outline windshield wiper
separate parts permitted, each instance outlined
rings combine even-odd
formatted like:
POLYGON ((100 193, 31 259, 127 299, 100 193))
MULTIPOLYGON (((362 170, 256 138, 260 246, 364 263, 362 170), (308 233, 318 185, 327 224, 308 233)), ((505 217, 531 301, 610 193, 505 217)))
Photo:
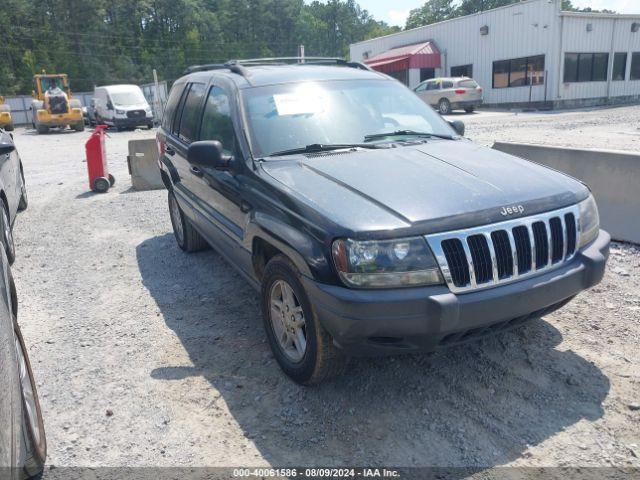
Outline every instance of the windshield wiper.
POLYGON ((380 148, 379 146, 368 144, 352 143, 354 144, 312 144, 302 147, 294 148, 272 153, 266 156, 272 157, 275 156, 280 156, 309 153, 337 150, 341 149, 360 148, 371 149, 380 148))
POLYGON ((443 139, 452 140, 455 138, 453 136, 433 133, 413 131, 414 130, 397 130, 397 131, 365 135, 364 140, 367 141, 382 138, 396 136, 406 136, 429 137, 439 138, 443 139))

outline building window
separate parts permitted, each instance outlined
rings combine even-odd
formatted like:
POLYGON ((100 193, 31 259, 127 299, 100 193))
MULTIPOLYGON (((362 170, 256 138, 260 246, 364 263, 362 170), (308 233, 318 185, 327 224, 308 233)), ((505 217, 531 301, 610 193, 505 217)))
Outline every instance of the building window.
POLYGON ((632 55, 632 59, 630 73, 630 79, 633 80, 640 80, 640 52, 634 52, 632 55))
POLYGON ((473 67, 472 63, 467 65, 464 65, 451 67, 450 73, 452 77, 467 77, 472 78, 473 74, 473 67))
POLYGON ((545 68, 545 55, 530 57, 524 57, 515 59, 498 61, 493 61, 493 88, 502 88, 544 84, 545 68))
POLYGON ((564 83, 607 81, 608 65, 609 53, 565 53, 564 83))
POLYGON ((435 77, 435 69, 433 68, 421 68, 420 71, 420 82, 422 82, 426 80, 431 79, 435 77))
POLYGON ((614 60, 612 76, 612 81, 622 81, 626 80, 626 74, 627 52, 619 52, 614 54, 614 60))

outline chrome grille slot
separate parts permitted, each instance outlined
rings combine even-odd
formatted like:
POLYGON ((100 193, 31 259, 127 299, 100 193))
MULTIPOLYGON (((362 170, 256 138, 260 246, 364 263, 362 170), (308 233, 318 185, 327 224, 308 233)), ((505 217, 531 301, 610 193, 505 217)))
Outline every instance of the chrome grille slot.
POLYGON ((454 293, 478 290, 532 276, 558 267, 572 259, 576 252, 578 229, 578 206, 572 206, 555 211, 468 229, 427 235, 426 238, 438 262, 448 286, 454 293))
POLYGON ((469 284, 470 280, 470 272, 469 272, 467 260, 461 240, 456 239, 442 241, 442 248, 444 252, 454 285, 460 287, 469 284))
POLYGON ((571 255, 575 253, 577 238, 576 216, 572 213, 568 213, 564 215, 565 221, 567 237, 567 242, 566 255, 571 255))
POLYGON ((552 263, 556 263, 563 259, 564 242, 564 238, 563 229, 561 221, 559 217, 554 217, 549 220, 549 225, 551 233, 552 241, 552 250, 551 259, 552 263))
POLYGON ((512 231, 515 240, 518 262, 518 274, 522 275, 532 270, 532 246, 528 229, 526 226, 516 226, 512 231))
POLYGON ((532 224, 535 248, 535 261, 536 269, 539 270, 548 264, 549 256, 547 230, 544 222, 539 221, 532 224))
POLYGON ((498 230, 491 233, 491 236, 495 253, 498 272, 498 278, 501 279, 506 278, 513 275, 513 255, 508 234, 505 230, 498 230))
POLYGON ((471 235, 466 239, 469 247, 473 263, 475 276, 477 284, 485 283, 493 280, 492 257, 489 250, 488 242, 484 235, 471 235))

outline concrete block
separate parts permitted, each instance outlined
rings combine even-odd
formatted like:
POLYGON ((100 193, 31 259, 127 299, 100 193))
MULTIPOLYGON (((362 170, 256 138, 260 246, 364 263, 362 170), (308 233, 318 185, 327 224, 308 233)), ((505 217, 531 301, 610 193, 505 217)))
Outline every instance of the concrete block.
POLYGON ((552 168, 568 174, 582 181, 590 187, 598 204, 600 217, 601 227, 609 232, 614 239, 636 243, 640 243, 640 153, 609 150, 592 150, 503 142, 495 142, 493 148, 552 168))
POLYGON ((161 178, 158 166, 158 153, 155 139, 145 139, 141 140, 129 140, 128 147, 129 154, 127 158, 131 182, 134 189, 139 190, 148 190, 161 189, 165 188, 161 178))

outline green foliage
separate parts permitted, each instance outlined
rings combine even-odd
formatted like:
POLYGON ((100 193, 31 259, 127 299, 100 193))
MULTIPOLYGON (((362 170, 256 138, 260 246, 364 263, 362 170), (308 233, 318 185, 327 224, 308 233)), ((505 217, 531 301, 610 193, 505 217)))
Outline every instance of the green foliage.
POLYGON ((333 0, 306 2, 302 0, 2 0, 0 22, 0 94, 30 93, 33 74, 43 71, 68 74, 74 91, 87 91, 98 85, 117 83, 148 83, 152 81, 152 68, 157 69, 160 79, 175 80, 188 65, 221 62, 235 58, 278 56, 295 56, 299 45, 304 43, 306 55, 346 56, 350 43, 399 31, 376 20, 353 0, 333 0))
MULTIPOLYGON (((406 23, 406 29, 414 28, 425 25, 449 19, 472 14, 520 2, 520 0, 462 0, 456 8, 458 2, 454 0, 428 0, 424 5, 411 11, 406 23)), ((561 7, 563 11, 614 13, 616 12, 609 10, 594 10, 589 7, 585 8, 574 7, 571 0, 562 0, 561 7)))

